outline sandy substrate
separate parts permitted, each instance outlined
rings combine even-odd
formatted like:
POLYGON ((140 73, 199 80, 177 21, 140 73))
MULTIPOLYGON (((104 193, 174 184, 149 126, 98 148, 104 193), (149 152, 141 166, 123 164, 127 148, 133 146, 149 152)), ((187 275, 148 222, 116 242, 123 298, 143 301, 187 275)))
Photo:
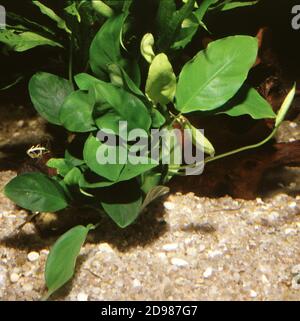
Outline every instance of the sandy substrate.
MULTIPOLYGON (((199 198, 192 194, 182 195, 171 195, 164 201, 164 205, 151 208, 135 225, 125 232, 114 228, 108 221, 94 233, 82 250, 76 275, 72 282, 52 298, 58 300, 298 300, 300 296, 300 232, 300 197, 294 198, 281 193, 271 199, 263 201, 259 198, 254 201, 233 200, 230 196, 218 199, 199 198)), ((32 223, 26 224, 20 233, 17 229, 27 216, 26 212, 19 210, 8 200, 1 195, 0 226, 0 300, 38 300, 44 292, 43 270, 49 247, 55 238, 41 238, 32 223)), ((15 175, 12 171, 1 172, 0 188, 15 175)))

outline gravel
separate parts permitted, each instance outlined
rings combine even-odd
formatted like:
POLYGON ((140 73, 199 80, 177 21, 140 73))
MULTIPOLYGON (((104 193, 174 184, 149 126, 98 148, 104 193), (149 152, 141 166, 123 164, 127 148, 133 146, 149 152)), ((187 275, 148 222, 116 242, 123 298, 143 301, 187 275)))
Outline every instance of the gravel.
MULTIPOLYGON (((295 191, 299 191, 300 177, 299 167, 281 170, 293 180, 281 181, 270 195, 251 201, 236 199, 227 196, 216 199, 196 196, 192 193, 171 195, 159 204, 149 208, 136 224, 125 230, 121 230, 108 220, 89 236, 88 241, 82 248, 73 281, 51 298, 55 300, 81 301, 92 300, 259 300, 300 300, 300 198, 295 191)), ((49 249, 58 236, 42 236, 33 223, 27 223, 22 229, 18 229, 28 216, 25 210, 21 210, 0 193, 0 300, 38 300, 45 292, 45 288, 43 272, 49 249)), ((17 174, 12 171, 1 171, 0 176, 0 189, 17 174)), ((300 126, 287 124, 285 128, 288 132, 300 126)))

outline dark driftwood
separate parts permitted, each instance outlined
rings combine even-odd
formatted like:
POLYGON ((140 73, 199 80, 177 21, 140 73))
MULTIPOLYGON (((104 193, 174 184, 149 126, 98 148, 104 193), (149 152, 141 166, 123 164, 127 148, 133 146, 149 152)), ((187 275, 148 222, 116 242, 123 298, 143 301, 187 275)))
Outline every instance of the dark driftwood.
POLYGON ((177 177, 171 185, 173 191, 191 192, 192 191, 201 196, 217 196, 230 195, 235 198, 252 199, 256 197, 261 185, 262 179, 265 173, 272 169, 284 166, 300 166, 300 141, 295 142, 271 144, 258 149, 249 151, 213 162, 206 165, 204 172, 201 176, 177 177))

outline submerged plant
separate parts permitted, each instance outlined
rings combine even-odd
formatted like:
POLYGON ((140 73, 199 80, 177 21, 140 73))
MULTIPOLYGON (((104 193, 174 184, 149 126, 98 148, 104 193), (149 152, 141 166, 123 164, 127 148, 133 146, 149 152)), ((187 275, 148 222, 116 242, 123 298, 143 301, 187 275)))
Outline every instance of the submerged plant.
MULTIPOLYGON (((29 81, 29 91, 32 102, 38 113, 50 123, 64 128, 72 134, 61 158, 53 158, 48 161, 48 167, 56 170, 57 175, 51 176, 41 173, 25 173, 16 177, 5 186, 5 194, 18 205, 32 212, 56 212, 75 205, 79 202, 95 209, 102 215, 107 215, 122 229, 135 222, 141 212, 154 200, 168 192, 165 184, 175 175, 184 175, 188 170, 197 172, 206 163, 248 149, 258 147, 272 138, 283 119, 293 99, 295 88, 290 92, 277 116, 257 91, 246 83, 248 73, 256 61, 258 49, 257 39, 250 36, 239 35, 227 37, 211 42, 206 49, 199 51, 195 57, 183 65, 177 76, 174 71, 172 64, 195 35, 199 27, 205 27, 203 19, 208 10, 227 10, 254 3, 246 2, 206 0, 202 1, 189 0, 178 9, 174 0, 165 0, 157 3, 155 26, 153 33, 145 32, 139 38, 140 30, 134 29, 139 1, 118 1, 118 5, 111 6, 112 1, 92 1, 94 10, 105 16, 107 20, 94 37, 89 48, 89 67, 74 76, 72 65, 73 54, 70 52, 69 79, 45 72, 37 72, 29 81), (272 118, 276 121, 273 133, 261 143, 219 155, 206 137, 191 124, 188 116, 193 112, 208 113, 212 116, 223 113, 233 117, 248 115, 254 119, 272 118), (205 159, 190 164, 184 161, 175 163, 176 148, 182 147, 182 139, 175 136, 176 144, 169 150, 170 162, 164 162, 164 154, 158 140, 158 159, 153 160, 149 150, 142 151, 136 142, 137 138, 146 142, 152 141, 155 129, 169 134, 176 127, 183 131, 188 128, 190 135, 188 139, 194 147, 206 155, 205 159), (127 156, 124 162, 118 156, 115 162, 102 162, 104 157, 122 154, 127 156), (106 143, 112 136, 117 139, 111 144, 106 143), (137 128, 142 135, 132 134, 137 128)), ((48 290, 47 297, 67 282, 73 275, 77 257, 89 231, 96 227, 94 225, 74 227, 58 239, 50 252, 46 266, 45 277, 48 290)), ((68 10, 79 22, 82 18, 78 9, 83 2, 71 1, 68 10)), ((68 34, 73 34, 73 28, 56 17, 58 26, 68 34)), ((50 11, 40 3, 40 10, 50 16, 50 11)))

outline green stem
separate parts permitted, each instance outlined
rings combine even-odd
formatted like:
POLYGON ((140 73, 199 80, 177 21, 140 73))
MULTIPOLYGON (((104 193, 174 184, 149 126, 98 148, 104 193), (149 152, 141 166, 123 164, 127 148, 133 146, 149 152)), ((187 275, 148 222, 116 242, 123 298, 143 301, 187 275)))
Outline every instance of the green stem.
POLYGON ((260 142, 256 144, 251 145, 240 148, 226 153, 218 155, 217 156, 205 159, 205 163, 211 162, 222 158, 236 154, 244 151, 260 147, 265 144, 274 137, 275 133, 276 135, 277 128, 274 128, 270 135, 267 138, 260 142))
POLYGON ((73 42, 74 40, 73 35, 72 33, 70 40, 70 47, 69 51, 70 49, 69 60, 69 66, 68 70, 69 76, 69 81, 71 85, 73 88, 74 90, 73 77, 73 42))
MULTIPOLYGON (((269 136, 262 141, 256 144, 251 145, 247 146, 231 151, 212 157, 206 158, 204 161, 205 164, 213 161, 218 160, 225 157, 231 156, 238 153, 248 150, 260 147, 265 144, 273 138, 277 131, 278 127, 275 127, 269 136)), ((183 170, 189 168, 195 167, 196 166, 201 164, 199 163, 196 164, 183 166, 182 165, 179 169, 179 170, 183 170)))

